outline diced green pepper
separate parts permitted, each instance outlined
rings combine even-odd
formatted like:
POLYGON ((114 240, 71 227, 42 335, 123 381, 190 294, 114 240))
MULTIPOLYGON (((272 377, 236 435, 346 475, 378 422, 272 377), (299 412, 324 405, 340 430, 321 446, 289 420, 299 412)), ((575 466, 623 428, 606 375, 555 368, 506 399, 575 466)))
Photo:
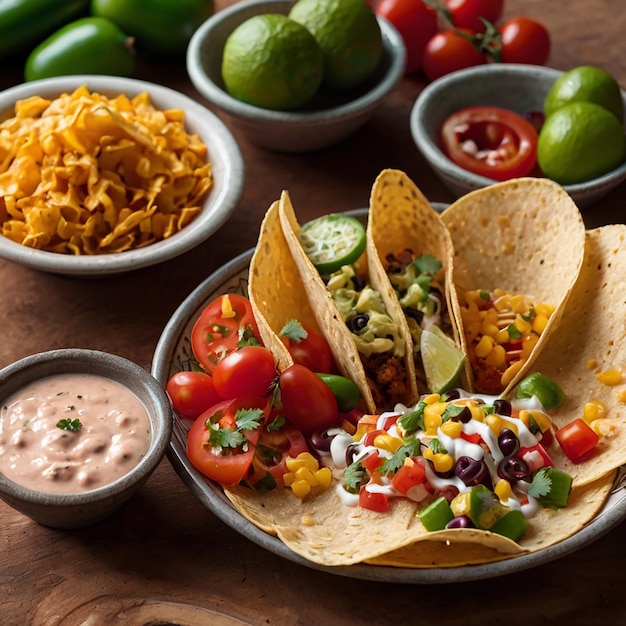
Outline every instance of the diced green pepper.
POLYGON ((448 501, 443 497, 439 497, 431 502, 422 509, 419 515, 421 522, 428 531, 434 531, 443 530, 448 522, 455 518, 448 501))
POLYGON ((548 492, 537 495, 537 500, 546 508, 556 509, 566 507, 568 503, 568 499, 571 489, 573 480, 571 476, 551 466, 547 466, 538 471, 537 474, 542 474, 546 481, 549 487, 548 492))
POLYGON ((491 526, 490 531, 506 537, 514 541, 516 541, 525 534, 527 526, 527 520, 521 511, 514 509, 515 510, 510 510, 501 517, 491 526))
POLYGON ((517 397, 521 399, 536 396, 546 410, 550 410, 556 408, 561 405, 565 397, 564 392, 558 384, 545 376, 536 372, 523 379, 518 386, 517 391, 517 397))

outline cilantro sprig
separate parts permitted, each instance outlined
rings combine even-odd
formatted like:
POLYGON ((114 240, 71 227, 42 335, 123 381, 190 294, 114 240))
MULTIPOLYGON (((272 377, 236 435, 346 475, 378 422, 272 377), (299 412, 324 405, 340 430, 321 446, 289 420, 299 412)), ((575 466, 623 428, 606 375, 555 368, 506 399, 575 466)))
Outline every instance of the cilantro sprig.
POLYGON ((262 409, 257 408, 253 409, 241 409, 237 410, 234 416, 234 427, 222 427, 218 421, 214 422, 209 420, 207 423, 207 429, 209 433, 208 442, 216 453, 220 453, 225 449, 235 449, 240 448, 244 451, 248 451, 248 438, 244 431, 253 431, 260 427, 264 414, 262 409))

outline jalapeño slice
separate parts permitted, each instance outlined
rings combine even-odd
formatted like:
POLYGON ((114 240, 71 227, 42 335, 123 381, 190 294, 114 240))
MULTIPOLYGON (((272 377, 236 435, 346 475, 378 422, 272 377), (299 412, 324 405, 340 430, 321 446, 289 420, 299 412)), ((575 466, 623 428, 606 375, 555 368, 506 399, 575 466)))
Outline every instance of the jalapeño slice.
POLYGON ((300 239, 306 253, 321 275, 329 275, 338 270, 344 265, 348 265, 356 262, 363 252, 366 245, 365 227, 356 218, 343 214, 336 213, 326 215, 306 223, 302 227, 300 233, 300 239))

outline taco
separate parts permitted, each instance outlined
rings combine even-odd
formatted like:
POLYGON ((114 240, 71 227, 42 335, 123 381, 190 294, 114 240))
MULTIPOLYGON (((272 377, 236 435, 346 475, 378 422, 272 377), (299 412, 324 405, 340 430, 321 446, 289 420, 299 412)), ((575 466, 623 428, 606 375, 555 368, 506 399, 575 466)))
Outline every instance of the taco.
POLYGON ((526 374, 558 325, 582 265, 585 241, 585 228, 580 212, 568 194, 556 183, 544 178, 522 178, 492 185, 461 197, 443 212, 442 219, 450 233, 454 250, 451 299, 453 311, 467 357, 466 370, 469 387, 481 392, 506 395, 526 374))
POLYGON ((358 386, 368 411, 372 413, 392 407, 399 402, 410 404, 416 401, 418 396, 412 353, 412 340, 395 294, 388 282, 369 272, 367 251, 354 263, 347 265, 323 278, 307 254, 300 239, 301 226, 298 222, 288 192, 282 191, 279 206, 280 223, 291 254, 307 293, 319 327, 332 348, 336 364, 343 375, 352 379, 358 386))
MULTIPOLYGON (((395 292, 404 314, 412 339, 416 375, 420 392, 440 392, 457 384, 464 357, 456 324, 451 312, 449 297, 453 254, 452 243, 447 227, 422 193, 403 171, 387 169, 379 174, 372 188, 367 227, 367 237, 370 273, 378 277, 379 282, 389 281, 395 292), (426 339, 426 335, 439 329, 452 344, 446 349, 452 359, 447 375, 439 381, 429 373, 438 365, 428 361, 431 352, 420 348, 426 339)), ((441 350, 433 355, 435 359, 442 361, 441 350)))

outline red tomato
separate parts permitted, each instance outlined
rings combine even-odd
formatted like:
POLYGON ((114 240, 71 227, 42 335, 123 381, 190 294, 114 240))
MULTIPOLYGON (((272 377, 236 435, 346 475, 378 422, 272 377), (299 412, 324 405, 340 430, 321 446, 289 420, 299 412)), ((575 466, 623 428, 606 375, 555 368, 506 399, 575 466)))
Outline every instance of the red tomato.
POLYGON ((583 419, 579 418, 559 429, 555 434, 557 440, 567 457, 574 462, 578 461, 595 447, 599 441, 599 437, 587 423, 583 419))
POLYGON ((479 65, 485 63, 485 58, 471 40, 471 33, 460 34, 458 30, 450 29, 438 33, 428 41, 423 53, 422 64, 423 70, 428 79, 432 81, 442 76, 458 70, 479 65))
POLYGON ((378 450, 374 450, 374 451, 361 459, 361 463, 366 469, 371 475, 378 470, 385 460, 380 456, 378 450))
POLYGON ((502 15, 504 4, 504 0, 446 0, 445 7, 451 14, 453 25, 460 28, 466 28, 478 33, 485 32, 485 25, 480 19, 481 17, 494 25, 502 15))
POLYGON ((377 512, 386 512, 389 508, 389 502, 387 497, 385 494, 378 492, 369 492, 364 484, 360 489, 359 494, 359 506, 377 512))
POLYGON ((551 44, 549 32, 543 25, 532 19, 525 17, 515 17, 504 22, 498 29, 501 36, 501 61, 505 63, 515 63, 543 65, 547 62, 550 54, 551 44))
POLYGON ((204 309, 194 326, 191 333, 191 344, 194 355, 200 364, 208 373, 212 373, 215 366, 225 355, 237 349, 242 336, 247 334, 253 343, 261 343, 258 329, 248 298, 235 294, 227 294, 218 297, 204 309))
POLYGON ((320 379, 314 372, 299 364, 294 364, 283 371, 280 375, 279 381, 280 395, 284 416, 307 436, 319 428, 323 428, 337 424, 339 417, 337 401, 329 386, 320 379))
POLYGON ((278 374, 272 352, 263 346, 246 346, 230 353, 218 362, 213 371, 213 381, 216 390, 223 399, 230 399, 245 396, 265 396, 270 392, 278 374))
POLYGON ((215 389, 211 376, 204 372, 192 371, 182 371, 174 374, 167 383, 166 388, 174 409, 182 417, 194 419, 209 408, 222 400, 222 398, 215 389))
POLYGON ((265 409, 268 401, 263 398, 240 398, 219 403, 203 413, 194 421, 188 434, 187 443, 187 455, 193 466, 209 478, 225 485, 231 485, 239 483, 247 474, 252 462, 261 430, 261 425, 251 430, 242 430, 247 444, 236 447, 224 447, 220 450, 216 450, 215 444, 211 437, 214 430, 211 425, 218 424, 225 430, 235 425, 237 412, 246 409, 265 409))
POLYGON ((405 69, 406 74, 418 71, 422 66, 423 52, 427 43, 438 31, 438 20, 437 13, 432 7, 428 6, 421 0, 381 0, 376 7, 376 13, 390 21, 396 28, 404 40, 407 54, 407 59, 405 69))
POLYGON ((476 174, 500 181, 528 175, 534 168, 536 160, 538 135, 532 124, 519 115, 511 111, 497 107, 482 106, 465 108, 449 116, 443 125, 441 135, 443 150, 451 160, 461 167, 476 174))
POLYGON ((392 485, 397 491, 403 495, 406 495, 409 490, 417 485, 422 484, 426 479, 426 471, 424 465, 417 462, 410 464, 405 464, 400 467, 392 479, 392 485))
POLYGON ((330 346, 324 337, 314 329, 306 327, 307 336, 303 340, 297 341, 283 335, 281 339, 289 351, 295 363, 300 364, 317 373, 330 373, 333 360, 330 346))

